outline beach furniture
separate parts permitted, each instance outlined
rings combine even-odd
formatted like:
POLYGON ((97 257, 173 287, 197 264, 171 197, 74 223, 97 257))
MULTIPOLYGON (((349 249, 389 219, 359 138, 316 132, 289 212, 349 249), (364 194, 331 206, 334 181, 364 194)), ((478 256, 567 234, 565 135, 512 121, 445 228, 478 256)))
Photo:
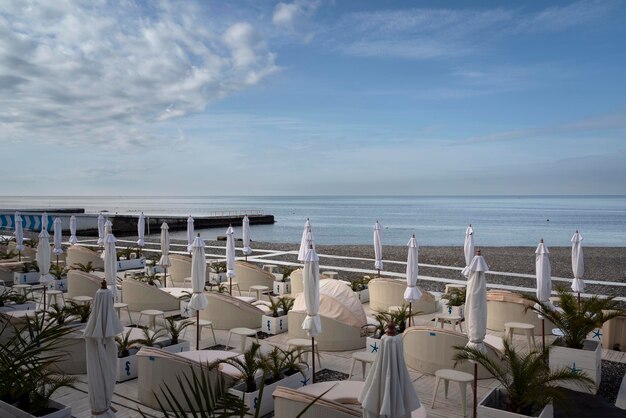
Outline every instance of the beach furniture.
POLYGON ((77 296, 89 296, 94 297, 96 292, 99 288, 103 277, 101 275, 93 274, 96 272, 89 273, 78 270, 70 270, 67 274, 67 296, 70 300, 77 296))
MULTIPOLYGON (((363 307, 355 293, 348 287, 336 280, 325 279, 320 281, 320 313, 322 332, 314 338, 320 350, 327 351, 341 351, 361 349, 365 347, 365 338, 361 333, 361 328, 368 323, 363 307)), ((306 331, 302 330, 302 323, 306 315, 304 293, 296 295, 293 309, 288 314, 288 334, 290 339, 297 338, 309 338, 306 331)))
POLYGON ((473 388, 471 384, 473 381, 473 375, 471 374, 450 369, 442 369, 436 371, 435 375, 436 377, 435 387, 432 400, 432 407, 434 410, 437 392, 442 379, 444 382, 444 392, 446 400, 448 395, 449 382, 451 381, 459 384, 461 403, 463 416, 466 416, 466 407, 467 401, 466 397, 467 387, 468 383, 472 389, 473 388))
POLYGON ((228 348, 233 334, 240 336, 240 353, 244 353, 246 345, 247 337, 254 337, 258 344, 257 332, 253 329, 243 327, 234 328, 229 330, 229 334, 226 346, 228 348))
MULTIPOLYGON (((541 330, 541 319, 539 319, 537 313, 531 310, 525 311, 526 307, 532 305, 532 302, 525 299, 516 293, 500 290, 492 290, 487 292, 487 329, 494 331, 505 331, 505 324, 508 322, 514 322, 530 324, 535 326, 535 328, 541 330)), ((545 324, 545 329, 548 330, 555 327, 551 322, 546 319, 545 324)), ((519 334, 526 333, 523 329, 519 328, 513 331, 519 334)))
POLYGON ((265 270, 252 263, 241 261, 235 261, 235 273, 236 275, 234 279, 238 282, 240 291, 249 291, 250 288, 254 286, 266 286, 270 289, 273 288, 273 284, 275 277, 272 273, 265 270))
MULTIPOLYGON (((469 373, 473 373, 473 365, 468 362, 459 363, 455 366, 454 356, 457 352, 454 346, 465 346, 468 341, 467 335, 451 330, 445 330, 424 326, 415 326, 406 329, 403 335, 404 353, 407 366, 419 372, 432 375, 439 369, 452 369, 469 373)), ((484 339, 488 350, 496 359, 499 355, 499 351, 496 347, 502 346, 502 339, 489 335, 484 339)), ((485 369, 479 366, 478 371, 478 378, 482 379, 492 377, 485 369)))
POLYGON ((188 329, 191 328, 195 329, 197 323, 200 327, 200 339, 202 339, 202 331, 206 328, 210 328, 214 342, 214 345, 217 345, 217 342, 212 322, 207 320, 200 319, 199 321, 196 321, 196 317, 192 319, 188 319, 188 321, 190 321, 194 324, 192 327, 188 327, 184 330, 182 335, 183 339, 184 339, 188 329))
POLYGON ((248 296, 251 296, 252 291, 253 293, 254 291, 256 295, 256 299, 260 300, 263 294, 269 293, 270 289, 268 286, 262 285, 253 285, 255 286, 250 286, 248 290, 248 296))
POLYGON ((123 303, 126 303, 131 311, 139 312, 150 309, 155 309, 166 312, 176 311, 180 310, 180 302, 179 298, 169 293, 173 289, 169 288, 167 292, 157 287, 129 278, 122 280, 122 291, 123 303))
POLYGON ((303 293, 303 275, 302 277, 303 272, 302 268, 294 270, 290 275, 291 287, 291 294, 294 298, 298 293, 303 293))
POLYGON ((224 330, 229 330, 233 328, 249 328, 256 329, 261 327, 261 321, 264 310, 248 302, 224 293, 208 292, 204 292, 208 300, 208 307, 200 311, 200 318, 207 320, 212 322, 215 329, 224 330))
POLYGON ((444 329, 444 323, 449 322, 452 326, 453 330, 456 330, 457 324, 461 333, 463 330, 462 322, 463 318, 459 316, 450 315, 444 314, 437 314, 434 319, 436 325, 440 323, 441 325, 441 329, 444 329))
MULTIPOLYGON (((24 260, 24 258, 34 260, 36 257, 36 248, 28 247, 26 245, 24 249, 20 251, 22 260, 24 260)), ((17 244, 15 241, 12 241, 8 243, 7 248, 8 252, 13 251, 18 254, 17 246, 16 248, 17 244)), ((20 257, 15 257, 16 261, 20 257)))
POLYGON ((372 364, 376 358, 377 354, 366 351, 360 351, 352 354, 352 361, 350 370, 348 380, 351 380, 354 374, 354 370, 357 360, 361 364, 362 368, 362 375, 364 381, 367 378, 366 369, 367 364, 372 364))
POLYGON ((535 326, 531 324, 522 323, 518 322, 506 322, 505 325, 505 338, 511 343, 513 339, 513 333, 517 330, 522 333, 526 334, 529 351, 534 349, 532 348, 537 348, 535 341, 535 337, 534 332, 535 326))
MULTIPOLYGON (((185 408, 191 407, 185 400, 185 395, 178 382, 179 377, 184 382, 186 378, 191 379, 192 369, 199 373, 200 367, 224 359, 237 356, 240 354, 228 351, 208 350, 190 351, 178 353, 171 353, 155 347, 142 347, 137 354, 138 360, 138 400, 152 409, 160 410, 157 398, 163 390, 167 392, 171 391, 171 395, 185 408)), ((217 390, 217 373, 221 373, 225 378, 227 387, 233 385, 239 373, 233 366, 222 364, 219 369, 208 372, 213 385, 213 390, 217 390)), ((163 403, 167 407, 167 402, 163 403)), ((196 407, 198 405, 190 405, 196 407)))
POLYGON ((114 308, 119 318, 121 319, 121 309, 125 309, 128 315, 130 325, 131 324, 133 324, 132 318, 128 304, 124 303, 114 303, 114 308))
POLYGON ((66 264, 69 268, 77 264, 81 264, 86 265, 91 261, 93 268, 98 269, 104 269, 104 261, 98 253, 88 248, 78 245, 74 245, 67 248, 66 264))
MULTIPOLYGON (((185 279, 189 278, 188 283, 190 283, 191 271, 191 257, 187 255, 177 254, 169 254, 171 265, 168 269, 168 274, 169 274, 171 283, 177 286, 181 285, 185 283, 185 279)), ((209 279, 211 270, 209 265, 207 263, 206 268, 206 278, 209 279)))
POLYGON ((154 330, 156 329, 156 317, 161 316, 164 322, 165 320, 165 314, 163 311, 155 309, 148 309, 140 312, 140 315, 138 321, 138 323, 140 326, 142 317, 145 316, 148 318, 149 323, 148 328, 154 330))
MULTIPOLYGON (((404 299, 404 292, 407 287, 405 280, 386 278, 376 278, 369 281, 368 285, 370 297, 370 309, 379 312, 387 312, 391 306, 401 306, 407 302, 404 299)), ((417 301, 412 303, 412 311, 424 314, 434 313, 437 309, 437 302, 434 296, 429 292, 422 290, 422 297, 417 301)))

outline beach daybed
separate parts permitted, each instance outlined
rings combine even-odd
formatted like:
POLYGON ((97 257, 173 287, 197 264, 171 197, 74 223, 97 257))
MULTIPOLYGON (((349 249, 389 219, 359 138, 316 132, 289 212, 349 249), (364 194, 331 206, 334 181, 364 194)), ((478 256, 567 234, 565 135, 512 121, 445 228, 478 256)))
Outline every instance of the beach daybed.
MULTIPOLYGON (((368 284, 370 300, 370 309, 379 312, 387 312, 390 306, 401 306, 407 302, 404 299, 404 292, 406 288, 406 280, 386 278, 376 278, 371 280, 368 284)), ((436 312, 437 308, 437 303, 435 297, 429 292, 422 290, 422 296, 420 300, 412 303, 412 308, 413 312, 420 312, 423 314, 428 314, 436 312)))
MULTIPOLYGON (((25 246, 23 250, 19 251, 21 252, 21 257, 22 259, 27 258, 25 259, 35 260, 36 256, 36 248, 29 247, 25 246)), ((10 241, 7 246, 7 250, 8 252, 12 251, 16 253, 17 254, 18 252, 17 247, 17 243, 14 241, 10 241)), ((16 261, 18 257, 16 257, 16 261)))
POLYGON ((254 264, 243 261, 235 261, 235 272, 236 276, 233 280, 237 281, 242 292, 243 291, 247 291, 251 286, 262 285, 266 286, 272 290, 275 277, 273 274, 266 271, 254 264))
POLYGON ((122 282, 122 298, 124 303, 126 303, 131 311, 141 311, 151 309, 160 310, 164 312, 176 311, 180 310, 180 300, 175 296, 162 290, 158 287, 147 284, 131 278, 125 278, 122 282))
MULTIPOLYGON (((137 354, 138 360, 138 401, 156 410, 161 410, 156 398, 158 396, 166 407, 167 405, 162 395, 162 390, 169 394, 168 389, 175 399, 179 401, 188 411, 190 406, 186 401, 177 379, 181 378, 183 382, 192 377, 192 367, 199 374, 201 364, 205 367, 207 363, 213 363, 219 360, 238 356, 238 353, 226 351, 210 350, 189 351, 178 353, 170 353, 154 347, 142 347, 137 354)), ((233 385, 239 373, 233 366, 223 364, 219 366, 219 371, 225 379, 226 387, 233 385)), ((218 370, 212 370, 210 375, 212 387, 217 390, 218 370)), ((188 397, 193 398, 189 392, 188 397)))
POLYGON ((81 264, 86 265, 91 261, 93 269, 104 269, 104 261, 98 253, 88 248, 82 246, 76 245, 72 245, 67 250, 66 265, 71 268, 76 264, 81 264))
MULTIPOLYGON (((434 375, 438 369, 454 369, 472 374, 473 367, 468 361, 455 365, 454 357, 457 352, 454 346, 465 346, 469 338, 463 333, 424 326, 414 326, 406 329, 403 334, 404 355, 407 366, 419 372, 434 375)), ((497 337, 488 335, 485 340, 488 351, 496 359, 499 355, 499 350, 502 346, 502 340, 497 337)), ((479 366, 478 371, 478 379, 492 377, 485 369, 479 366)))
POLYGON ((200 311, 200 319, 212 321, 214 329, 227 330, 234 328, 241 327, 256 329, 261 327, 262 315, 264 314, 264 310, 244 300, 231 296, 227 293, 205 292, 208 300, 208 307, 200 311))
MULTIPOLYGON (((361 335, 361 328, 367 324, 367 318, 363 307, 355 293, 346 285, 336 280, 325 279, 320 281, 320 312, 322 331, 316 338, 319 350, 328 351, 338 351, 355 350, 365 347, 365 337, 361 335)), ((293 309, 288 314, 288 330, 289 338, 308 338, 306 331, 302 330, 302 323, 306 316, 304 293, 296 295, 293 309)))
POLYGON ((4 281, 6 285, 14 282, 14 272, 20 272, 24 265, 24 261, 17 261, 17 257, 16 259, 4 260, 0 263, 0 280, 4 281))
MULTIPOLYGON (((534 304, 513 292, 501 290, 492 290, 487 292, 487 329, 495 331, 505 331, 505 323, 510 322, 518 322, 530 324, 535 326, 535 335, 541 335, 541 321, 538 317, 537 313, 531 310, 525 311, 526 306, 530 306, 534 304)), ((552 322, 545 320, 545 326, 546 334, 550 334, 550 330, 555 327, 552 322)), ((523 333, 523 330, 514 330, 515 333, 523 333)))
MULTIPOLYGON (((356 381, 332 381, 308 385, 298 389, 291 389, 279 386, 274 392, 274 418, 293 418, 302 412, 308 405, 313 404, 301 417, 305 418, 344 418, 363 417, 362 409, 358 398, 366 382, 356 381), (322 397, 314 402, 318 396, 322 397)), ((426 413, 424 405, 412 413, 411 418, 426 418, 426 413)))
POLYGON ((77 296, 86 296, 95 297, 95 294, 100 287, 103 277, 92 273, 89 273, 78 270, 70 270, 67 274, 67 299, 77 296))
POLYGON ((291 293, 294 298, 298 293, 303 293, 303 270, 304 269, 300 268, 293 271, 290 275, 291 293))

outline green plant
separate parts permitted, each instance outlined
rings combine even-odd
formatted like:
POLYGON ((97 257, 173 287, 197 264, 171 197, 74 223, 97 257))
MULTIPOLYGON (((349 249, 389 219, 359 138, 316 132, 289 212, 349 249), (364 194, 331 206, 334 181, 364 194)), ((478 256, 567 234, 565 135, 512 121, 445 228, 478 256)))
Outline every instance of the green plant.
POLYGON ((146 272, 141 274, 135 275, 134 279, 148 284, 152 286, 156 286, 156 282, 161 283, 160 277, 159 277, 157 273, 153 272, 149 273, 146 272))
POLYGON ((12 289, 7 289, 5 288, 4 292, 0 293, 0 307, 4 307, 6 305, 14 304, 19 305, 24 304, 35 301, 35 299, 32 295, 32 293, 25 295, 18 293, 12 289))
POLYGON ((68 269, 63 267, 63 266, 57 264, 53 264, 50 268, 50 274, 55 277, 56 280, 61 280, 67 273, 68 269))
POLYGON ((33 238, 29 239, 25 239, 23 243, 25 246, 26 247, 33 248, 37 248, 38 244, 38 240, 33 238))
POLYGON ((0 259, 7 260, 7 259, 11 259, 17 256, 19 254, 12 250, 9 250, 5 252, 0 252, 0 259))
POLYGON ((368 282, 372 279, 368 276, 364 276, 363 278, 359 278, 355 279, 350 282, 351 288, 352 290, 356 292, 361 291, 367 289, 368 282))
POLYGON ((287 280, 290 276, 292 272, 296 270, 296 268, 292 266, 283 266, 281 270, 282 276, 282 280, 283 282, 287 280))
POLYGON ((626 316, 626 311, 620 308, 619 302, 615 301, 614 297, 605 297, 594 296, 582 299, 579 304, 574 294, 562 288, 559 288, 560 310, 553 309, 545 303, 538 300, 535 295, 524 295, 523 297, 535 304, 526 306, 526 310, 533 310, 553 323, 563 332, 564 336, 556 340, 562 342, 566 347, 578 349, 582 348, 587 335, 609 320, 621 316, 626 316))
POLYGON ((211 266, 211 270, 215 273, 217 274, 222 273, 226 273, 227 271, 227 266, 226 262, 219 262, 217 263, 212 263, 211 266))
POLYGON ((408 319, 421 314, 419 311, 413 312, 409 315, 409 304, 403 304, 400 309, 393 312, 392 313, 386 312, 377 313, 374 317, 377 323, 374 327, 374 338, 380 338, 386 331, 388 323, 393 322, 396 326, 396 332, 400 334, 404 332, 408 319))
POLYGON ((50 306, 49 310, 46 311, 49 320, 53 320, 60 325, 64 325, 66 321, 72 314, 72 313, 68 307, 62 306, 55 303, 50 306))
POLYGON ((263 360, 260 354, 260 345, 256 342, 252 344, 250 349, 244 352, 243 356, 233 357, 222 360, 220 362, 234 366, 240 373, 239 380, 244 382, 246 387, 246 392, 253 392, 257 390, 256 378, 257 372, 265 370, 263 360))
POLYGON ((22 269, 22 273, 28 273, 33 271, 38 272, 40 271, 39 268, 38 264, 36 260, 34 260, 30 262, 23 262, 22 269))
POLYGON ((278 299, 272 298, 270 295, 269 300, 269 307, 272 313, 272 317, 279 317, 279 312, 281 309, 280 300, 278 299))
POLYGON ((464 290, 457 288, 450 288, 449 292, 442 294, 441 298, 447 300, 447 306, 451 306, 453 307, 460 306, 464 304, 466 300, 466 293, 464 290))
POLYGON ((555 371, 551 371, 546 361, 545 354, 539 351, 532 351, 526 355, 521 355, 515 351, 514 347, 504 340, 504 354, 501 359, 494 358, 474 348, 459 346, 454 347, 458 350, 455 356, 456 361, 473 361, 481 365, 499 381, 506 391, 506 407, 508 411, 520 414, 531 415, 540 411, 549 403, 562 397, 563 389, 555 385, 566 382, 577 383, 586 386, 592 385, 593 381, 583 373, 566 368, 555 371))
POLYGON ((119 259, 123 257, 130 261, 131 258, 131 254, 134 253, 139 254, 138 250, 136 250, 130 247, 126 247, 122 249, 117 251, 116 254, 117 258, 119 259))
POLYGON ((303 369, 309 366, 302 360, 303 352, 300 348, 285 350, 275 346, 269 353, 261 356, 263 364, 263 369, 270 375, 266 384, 271 384, 281 379, 286 375, 290 375, 294 372, 300 372, 304 374, 303 369))
POLYGON ((293 307, 295 302, 295 298, 283 296, 278 299, 278 303, 280 307, 283 311, 283 314, 286 315, 290 309, 291 310, 293 307))
POLYGON ((130 339, 131 334, 131 330, 129 330, 121 336, 116 336, 115 341, 117 345, 118 351, 118 357, 122 358, 123 357, 128 357, 130 354, 130 350, 138 348, 139 339, 130 339))
POLYGON ((217 289, 218 293, 228 293, 228 286, 227 286, 223 283, 219 283, 218 287, 217 289))
POLYGON ((179 338, 182 333, 185 329, 193 324, 193 322, 188 320, 176 321, 171 317, 167 317, 165 323, 165 330, 168 334, 172 345, 179 344, 179 338))
POLYGON ((91 304, 81 304, 71 301, 70 301, 68 306, 64 308, 69 312, 69 315, 78 316, 81 323, 86 323, 88 319, 91 312, 91 304))
POLYGON ((143 338, 138 339, 138 343, 144 346, 153 347, 157 344, 157 340, 165 335, 165 329, 161 328, 154 332, 147 328, 143 328, 143 338))
POLYGON ((69 268, 72 270, 76 270, 89 273, 95 271, 102 271, 102 269, 100 268, 96 268, 93 266, 93 262, 90 261, 85 264, 81 263, 75 263, 69 268))

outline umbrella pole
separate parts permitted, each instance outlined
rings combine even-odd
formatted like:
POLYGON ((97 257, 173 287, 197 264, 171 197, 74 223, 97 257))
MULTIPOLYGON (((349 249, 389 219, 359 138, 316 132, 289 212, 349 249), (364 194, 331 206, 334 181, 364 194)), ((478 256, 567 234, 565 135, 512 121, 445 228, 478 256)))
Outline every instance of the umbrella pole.
POLYGON ((546 319, 542 318, 542 352, 545 352, 545 320, 546 319))
POLYGON ((378 269, 377 272, 378 277, 380 278, 380 269, 378 269))
POLYGON ((44 283, 43 290, 43 310, 45 316, 46 304, 46 291, 47 285, 48 284, 44 283))
POLYGON ((578 292, 578 303, 580 309, 581 300, 580 293, 581 292, 578 292))
POLYGON ((167 285, 167 267, 164 267, 164 286, 166 289, 167 285))
POLYGON ((57 253, 56 258, 56 265, 58 269, 59 263, 59 256, 57 253))
POLYGON ((18 251, 18 261, 21 261, 21 251, 18 251))
POLYGON ((232 295, 232 277, 229 276, 229 293, 231 297, 232 295))
POLYGON ((312 351, 311 349, 312 355, 312 383, 315 383, 315 353, 315 344, 314 337, 311 337, 311 345, 312 351))
POLYGON ((474 363, 474 370, 473 391, 473 418, 477 418, 477 367, 478 367, 477 363, 474 363))
POLYGON ((409 311, 408 326, 411 327, 412 310, 412 302, 409 302, 409 311))
POLYGON ((199 314, 199 310, 196 310, 196 350, 199 350, 200 334, 199 314))

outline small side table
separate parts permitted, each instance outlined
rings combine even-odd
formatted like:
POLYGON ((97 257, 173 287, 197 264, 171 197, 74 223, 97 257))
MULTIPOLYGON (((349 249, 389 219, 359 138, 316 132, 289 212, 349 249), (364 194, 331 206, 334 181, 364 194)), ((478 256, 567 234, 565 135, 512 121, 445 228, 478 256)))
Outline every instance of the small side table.
POLYGON ((233 281, 227 280, 228 281, 224 282, 225 286, 228 287, 230 286, 231 294, 232 292, 232 290, 236 287, 240 297, 241 295, 241 291, 239 285, 237 281, 233 281))
POLYGON ((276 271, 278 267, 277 265, 270 264, 266 264, 262 266, 262 269, 270 273, 274 273, 275 269, 276 271))
POLYGON ((71 300, 80 305, 83 305, 90 304, 93 299, 93 297, 89 296, 74 296, 71 300))
MULTIPOLYGON (((200 319, 197 323, 200 327, 200 333, 203 333, 202 332, 205 327, 209 327, 211 330, 214 341, 214 345, 217 345, 217 342, 213 326, 211 321, 202 319, 200 319)), ((193 326, 189 326, 184 330, 183 334, 183 338, 185 337, 186 333, 189 328, 196 328, 193 326)), ((192 320, 190 319, 186 321, 194 322, 192 323, 196 326, 196 320, 195 318, 192 320)), ((202 335, 199 336, 202 338, 202 335)))
POLYGON ((122 309, 126 309, 129 318, 130 324, 133 324, 131 314, 129 309, 128 304, 124 303, 114 303, 114 309, 115 309, 117 313, 119 318, 121 319, 121 311, 122 309))
POLYGON ((45 293, 47 293, 47 304, 49 309, 52 304, 52 299, 54 299, 54 303, 58 305, 59 305, 58 297, 60 296, 61 300, 63 301, 63 305, 65 305, 65 299, 63 293, 59 290, 49 290, 45 293))
POLYGON ((142 316, 148 316, 149 320, 149 328, 154 330, 156 326, 156 317, 158 316, 162 316, 164 321, 165 320, 165 316, 164 312, 159 310, 152 309, 150 310, 145 310, 140 312, 140 315, 138 321, 138 325, 139 323, 140 325, 142 316))
POLYGON ((239 335, 241 338, 240 352, 243 353, 245 352, 246 343, 247 337, 254 337, 258 343, 257 331, 249 328, 240 327, 238 328, 234 328, 229 330, 229 336, 227 342, 226 347, 229 347, 229 344, 233 333, 234 334, 239 335))
POLYGON ((338 277, 338 272, 334 271, 325 271, 321 273, 323 274, 322 275, 327 277, 329 279, 337 279, 338 277))
POLYGON ((256 293, 256 298, 257 300, 261 300, 261 296, 265 293, 270 291, 269 287, 264 285, 252 285, 254 286, 250 286, 248 292, 248 296, 250 296, 253 291, 256 293))
POLYGON ((445 315, 436 315, 434 319, 435 319, 435 323, 441 323, 441 328, 443 329, 444 327, 444 323, 449 321, 452 325, 454 331, 455 329, 456 332, 456 328, 457 324, 458 324, 460 331, 463 332, 462 323, 462 319, 464 319, 459 316, 445 315))
POLYGON ((534 330, 535 326, 531 324, 524 323, 518 322, 506 322, 505 325, 505 338, 511 343, 514 331, 514 330, 518 329, 523 331, 527 338, 528 347, 531 351, 534 346, 536 348, 535 340, 534 335, 534 330))
POLYGON ((352 362, 348 380, 351 380, 354 373, 354 369, 357 361, 361 362, 362 368, 362 372, 363 380, 366 380, 367 375, 366 374, 366 368, 367 364, 373 364, 377 356, 375 353, 371 353, 366 351, 356 352, 352 354, 352 362))
POLYGON ((435 389, 433 394, 432 405, 431 407, 434 409, 437 392, 441 380, 444 380, 444 388, 445 396, 447 399, 448 391, 449 381, 457 382, 459 384, 463 416, 466 416, 466 391, 468 383, 472 388, 473 377, 471 374, 450 369, 441 369, 436 371, 435 375, 436 377, 435 389))
MULTIPOLYGON (((304 355, 304 359, 308 364, 308 353, 311 352, 311 339, 297 338, 293 339, 289 339, 287 342, 287 349, 297 348, 301 349, 304 355)), ((315 340, 315 352, 312 354, 318 356, 318 362, 321 368, 321 361, 319 361, 319 357, 318 344, 315 340)))
POLYGON ((28 293, 32 292, 32 285, 28 284, 16 284, 18 285, 13 285, 12 288, 17 293, 27 297, 28 293))

